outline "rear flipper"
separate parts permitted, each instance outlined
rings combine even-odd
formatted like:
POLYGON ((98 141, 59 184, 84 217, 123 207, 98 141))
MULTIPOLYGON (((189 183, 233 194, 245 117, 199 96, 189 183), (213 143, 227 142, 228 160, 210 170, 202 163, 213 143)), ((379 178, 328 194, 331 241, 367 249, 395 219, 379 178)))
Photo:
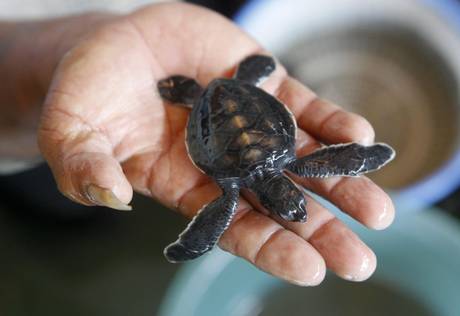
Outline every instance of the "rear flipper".
POLYGON ((235 76, 236 79, 242 80, 257 86, 259 85, 275 70, 276 66, 275 60, 272 57, 263 55, 251 55, 242 61, 238 67, 235 76))
POLYGON ((212 249, 229 225, 233 217, 238 203, 239 193, 239 188, 234 185, 229 185, 222 188, 224 192, 221 196, 202 208, 193 219, 186 228, 179 236, 178 240, 166 247, 164 251, 165 257, 171 262, 179 262, 193 259, 198 257, 212 249))
POLYGON ((347 144, 333 145, 319 149, 311 154, 291 162, 286 168, 299 176, 306 177, 320 177, 320 178, 332 176, 356 176, 379 169, 394 158, 395 154, 394 150, 389 146, 383 143, 379 143, 369 146, 365 146, 355 143, 347 144))
POLYGON ((164 99, 174 103, 180 103, 187 107, 191 108, 196 100, 198 99, 201 94, 203 90, 201 86, 193 79, 184 76, 176 75, 161 80, 158 82, 157 87, 161 97, 164 99))

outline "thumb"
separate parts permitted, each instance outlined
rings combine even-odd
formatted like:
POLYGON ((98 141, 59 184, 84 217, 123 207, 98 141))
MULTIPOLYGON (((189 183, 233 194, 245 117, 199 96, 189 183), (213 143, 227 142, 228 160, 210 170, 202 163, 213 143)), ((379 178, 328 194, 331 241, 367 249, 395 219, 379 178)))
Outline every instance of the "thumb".
POLYGON ((113 148, 107 137, 100 132, 90 129, 78 119, 57 113, 43 115, 38 135, 38 141, 41 152, 50 166, 59 189, 65 196, 79 203, 87 205, 100 205, 119 210, 131 210, 131 206, 127 205, 132 200, 133 190, 124 174, 120 164, 113 155, 113 148))

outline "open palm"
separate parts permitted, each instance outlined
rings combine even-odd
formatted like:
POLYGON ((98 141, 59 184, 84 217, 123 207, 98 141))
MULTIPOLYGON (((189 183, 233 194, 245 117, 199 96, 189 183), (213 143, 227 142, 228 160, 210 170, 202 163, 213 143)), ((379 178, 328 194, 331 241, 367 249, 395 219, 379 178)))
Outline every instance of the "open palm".
MULTIPOLYGON (((160 98, 156 89, 157 81, 170 75, 179 74, 194 78, 203 86, 216 77, 230 76, 243 57, 262 51, 260 46, 228 20, 210 11, 186 4, 152 5, 127 16, 115 17, 90 33, 66 54, 55 73, 44 107, 39 132, 39 146, 52 169, 61 191, 71 199, 87 205, 99 204, 119 209, 127 209, 133 190, 150 196, 189 217, 220 194, 218 186, 194 166, 187 155, 184 139, 188 110, 165 103, 160 98)), ((357 281, 366 279, 374 271, 376 263, 375 255, 358 237, 321 205, 307 196, 309 219, 306 224, 281 222, 255 210, 251 204, 241 198, 238 214, 219 242, 222 248, 246 259, 266 271, 296 284, 311 285, 321 283, 327 266, 343 278, 357 281)), ((373 142, 373 129, 364 119, 318 98, 309 90, 286 74, 282 67, 278 66, 276 71, 262 87, 287 105, 296 116, 299 127, 297 143, 299 156, 318 148, 319 142, 332 143, 356 141, 366 143, 373 142)), ((330 200, 345 212, 369 227, 379 229, 387 227, 394 218, 394 210, 389 197, 366 177, 354 178, 333 178, 326 180, 297 179, 300 184, 330 200)))

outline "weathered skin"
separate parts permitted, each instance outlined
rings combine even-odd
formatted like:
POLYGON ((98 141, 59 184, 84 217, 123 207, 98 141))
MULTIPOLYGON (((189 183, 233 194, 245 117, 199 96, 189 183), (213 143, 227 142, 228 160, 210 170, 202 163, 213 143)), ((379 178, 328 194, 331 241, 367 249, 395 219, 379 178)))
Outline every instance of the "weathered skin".
POLYGON ((163 98, 175 103, 179 102, 192 109, 187 127, 187 135, 186 140, 188 152, 194 164, 206 174, 214 178, 221 188, 223 195, 202 208, 176 242, 165 248, 165 255, 168 260, 175 262, 193 259, 212 249, 230 223, 237 207, 239 190, 244 187, 251 190, 266 209, 287 221, 305 222, 307 218, 306 201, 302 192, 283 172, 286 170, 304 177, 357 176, 380 168, 394 157, 394 150, 384 143, 367 146, 354 143, 348 144, 340 144, 322 148, 307 156, 297 159, 295 152, 296 124, 292 115, 282 103, 272 96, 256 86, 275 69, 275 62, 271 57, 256 55, 247 58, 241 63, 233 79, 215 79, 204 90, 192 79, 177 75, 159 81, 158 90, 163 98))

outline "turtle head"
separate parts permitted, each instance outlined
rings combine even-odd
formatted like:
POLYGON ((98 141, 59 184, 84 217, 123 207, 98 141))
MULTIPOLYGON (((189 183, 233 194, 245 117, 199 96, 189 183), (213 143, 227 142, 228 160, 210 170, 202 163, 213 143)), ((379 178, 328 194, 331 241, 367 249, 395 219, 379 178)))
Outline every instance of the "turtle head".
POLYGON ((306 210, 305 208, 306 202, 304 196, 300 190, 296 186, 292 184, 293 188, 290 188, 284 192, 284 195, 280 197, 276 206, 277 214, 285 220, 288 221, 301 222, 305 222, 307 218, 306 210))
POLYGON ((301 194, 297 194, 294 199, 287 202, 284 206, 284 211, 282 212, 278 212, 278 213, 284 220, 289 221, 300 222, 304 222, 307 220, 307 216, 306 212, 305 205, 306 204, 304 196, 301 194))
POLYGON ((306 207, 305 209, 306 201, 304 195, 302 192, 290 179, 283 175, 278 175, 263 183, 255 190, 262 205, 269 210, 269 211, 278 215, 286 221, 305 222, 307 218, 306 207))

